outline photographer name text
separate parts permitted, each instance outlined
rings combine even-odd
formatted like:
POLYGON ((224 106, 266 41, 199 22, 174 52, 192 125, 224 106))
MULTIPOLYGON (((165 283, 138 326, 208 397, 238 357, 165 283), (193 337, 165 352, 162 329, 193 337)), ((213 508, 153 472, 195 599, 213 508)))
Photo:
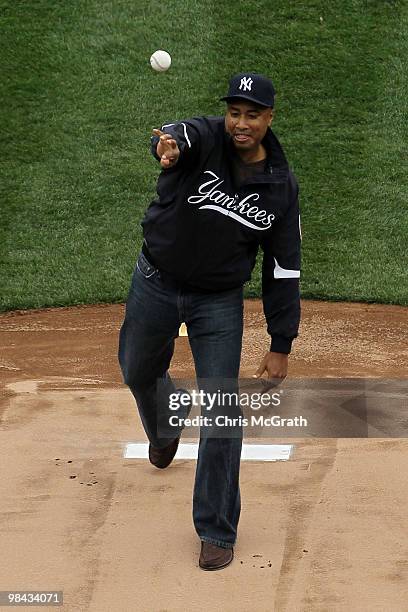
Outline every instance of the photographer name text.
POLYGON ((200 415, 190 418, 180 417, 176 415, 169 416, 169 425, 172 427, 211 427, 215 426, 220 427, 276 427, 276 428, 308 427, 308 420, 302 416, 296 416, 292 418, 288 418, 275 415, 268 417, 260 415, 253 415, 249 418, 241 416, 237 417, 229 417, 225 415, 221 415, 214 417, 200 415))

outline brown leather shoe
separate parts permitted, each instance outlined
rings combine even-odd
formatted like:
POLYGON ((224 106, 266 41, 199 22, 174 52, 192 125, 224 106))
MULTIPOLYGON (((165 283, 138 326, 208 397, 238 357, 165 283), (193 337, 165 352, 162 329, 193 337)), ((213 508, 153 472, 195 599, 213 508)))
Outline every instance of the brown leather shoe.
POLYGON ((199 560, 199 565, 202 570, 218 570, 227 567, 233 559, 234 554, 233 552, 233 548, 225 548, 206 542, 202 541, 201 546, 201 552, 199 560))
MULTIPOLYGON (((169 466, 173 459, 177 451, 180 440, 181 434, 176 438, 169 443, 169 445, 163 448, 155 448, 149 442, 149 459, 151 464, 158 468, 163 469, 169 466)), ((188 417, 191 411, 192 405, 192 400, 186 408, 185 416, 188 417)), ((175 391, 180 394, 188 394, 188 390, 180 388, 175 391)))
POLYGON ((149 444, 149 460, 151 464, 158 468, 163 469, 169 466, 173 459, 177 451, 180 439, 179 437, 172 441, 169 445, 163 448, 156 448, 149 444))

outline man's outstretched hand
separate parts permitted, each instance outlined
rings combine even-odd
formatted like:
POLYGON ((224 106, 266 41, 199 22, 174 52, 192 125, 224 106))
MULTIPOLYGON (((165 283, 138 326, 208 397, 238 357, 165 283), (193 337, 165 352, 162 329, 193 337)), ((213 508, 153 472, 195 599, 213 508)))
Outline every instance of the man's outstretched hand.
POLYGON ((161 158, 160 161, 161 166, 165 169, 169 168, 173 166, 177 163, 180 153, 176 140, 169 134, 167 134, 158 129, 153 129, 153 134, 159 137, 159 141, 157 145, 157 155, 161 158))
POLYGON ((267 352, 264 357, 257 371, 253 376, 255 378, 260 378, 266 371, 267 377, 271 383, 271 387, 276 386, 286 378, 288 370, 288 355, 286 354, 271 352, 267 352))

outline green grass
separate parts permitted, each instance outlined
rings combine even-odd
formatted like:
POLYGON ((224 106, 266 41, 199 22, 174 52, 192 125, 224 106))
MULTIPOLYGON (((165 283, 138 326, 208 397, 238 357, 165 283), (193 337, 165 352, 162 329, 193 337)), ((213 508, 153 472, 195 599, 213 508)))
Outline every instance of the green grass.
MULTIPOLYGON (((340 4, 314 0, 299 2, 252 0, 246 2, 177 0, 170 3, 134 0, 96 1, 37 0, 33 2, 0 2, 1 50, 3 85, 0 95, 1 180, 0 263, 1 292, 0 310, 124 300, 141 240, 140 219, 154 192, 158 166, 149 153, 150 129, 166 121, 198 114, 222 114, 224 107, 217 99, 224 94, 229 76, 240 70, 255 70, 271 75, 278 91, 275 128, 300 182, 303 236, 303 266, 302 293, 304 297, 408 304, 407 268, 408 200, 406 112, 408 93, 405 59, 408 53, 408 5, 406 1, 346 0, 340 4), (155 74, 148 64, 149 55, 158 47, 170 51, 174 61, 169 73, 155 74)), ((259 264, 246 295, 260 295, 259 264)))

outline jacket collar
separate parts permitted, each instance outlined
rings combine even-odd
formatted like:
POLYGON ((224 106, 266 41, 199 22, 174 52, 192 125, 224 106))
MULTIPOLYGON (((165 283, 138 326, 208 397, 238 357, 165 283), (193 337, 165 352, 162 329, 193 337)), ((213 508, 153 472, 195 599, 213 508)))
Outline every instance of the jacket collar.
MULTIPOLYGON (((269 127, 262 143, 266 149, 267 157, 266 169, 264 173, 254 175, 252 178, 245 181, 245 184, 262 183, 275 183, 285 181, 287 180, 289 173, 289 166, 285 155, 281 145, 278 139, 269 127)), ((226 133, 226 137, 228 141, 228 145, 230 149, 234 147, 230 136, 226 133)))
POLYGON ((267 152, 267 165, 271 167, 272 171, 274 172, 278 170, 283 173, 285 170, 288 175, 289 168, 287 160, 281 145, 278 139, 269 127, 267 132, 262 142, 267 152))

